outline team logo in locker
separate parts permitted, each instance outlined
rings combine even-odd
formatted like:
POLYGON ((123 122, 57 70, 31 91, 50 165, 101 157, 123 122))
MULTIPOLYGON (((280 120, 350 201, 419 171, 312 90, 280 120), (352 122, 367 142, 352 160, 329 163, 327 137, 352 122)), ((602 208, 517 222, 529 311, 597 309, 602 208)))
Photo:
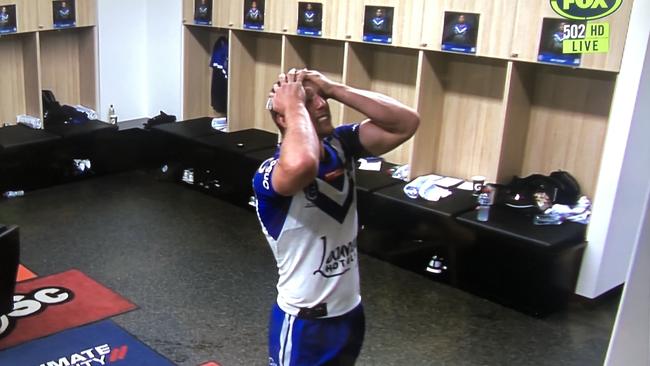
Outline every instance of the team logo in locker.
POLYGON ((592 20, 602 18, 610 15, 620 8, 623 0, 550 0, 550 5, 556 13, 565 18, 576 20, 592 20))

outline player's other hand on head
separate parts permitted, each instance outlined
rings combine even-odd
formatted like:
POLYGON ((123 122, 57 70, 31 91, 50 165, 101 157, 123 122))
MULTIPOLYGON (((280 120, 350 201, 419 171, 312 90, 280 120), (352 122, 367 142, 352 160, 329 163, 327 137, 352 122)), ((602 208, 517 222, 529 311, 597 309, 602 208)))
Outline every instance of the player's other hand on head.
POLYGON ((335 83, 333 82, 321 73, 315 70, 304 69, 297 72, 303 75, 304 83, 306 86, 310 86, 314 88, 314 91, 324 98, 330 98, 332 95, 332 90, 335 83))

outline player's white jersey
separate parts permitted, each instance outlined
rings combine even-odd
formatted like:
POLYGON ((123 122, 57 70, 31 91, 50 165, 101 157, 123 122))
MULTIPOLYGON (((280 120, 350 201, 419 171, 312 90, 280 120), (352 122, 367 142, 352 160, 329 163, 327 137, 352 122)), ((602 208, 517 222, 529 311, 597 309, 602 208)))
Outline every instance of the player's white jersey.
POLYGON ((257 201, 257 213, 270 246, 277 262, 279 278, 277 286, 278 292, 278 304, 286 313, 297 315, 301 308, 312 308, 326 304, 327 317, 342 315, 356 307, 361 301, 359 285, 358 260, 356 241, 357 227, 356 195, 354 177, 354 156, 363 153, 358 137, 358 125, 344 125, 336 129, 334 134, 323 141, 325 155, 320 164, 318 175, 314 182, 293 197, 287 197, 277 194, 272 187, 271 178, 278 159, 278 154, 261 165, 253 180, 257 201))

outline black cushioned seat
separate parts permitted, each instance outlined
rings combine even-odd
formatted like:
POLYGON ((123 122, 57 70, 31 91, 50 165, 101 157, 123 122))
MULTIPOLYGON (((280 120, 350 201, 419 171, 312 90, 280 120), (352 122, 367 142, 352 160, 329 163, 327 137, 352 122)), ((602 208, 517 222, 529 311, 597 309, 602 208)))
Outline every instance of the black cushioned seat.
POLYGON ((5 314, 11 311, 13 307, 13 297, 19 261, 19 231, 17 226, 13 225, 7 226, 0 224, 0 314, 5 314))
POLYGON ((459 287, 535 316, 542 316, 564 307, 574 290, 585 245, 586 225, 568 222, 561 225, 538 226, 533 224, 533 217, 538 211, 534 209, 517 209, 505 206, 495 205, 490 208, 489 218, 487 222, 476 221, 476 212, 467 212, 457 217, 458 222, 470 231, 470 242, 460 269, 459 287))
POLYGON ((14 125, 0 128, 0 153, 9 152, 15 152, 24 149, 30 149, 38 145, 47 145, 60 139, 60 136, 41 130, 35 129, 22 125, 14 125))
POLYGON ((207 147, 238 154, 246 154, 257 150, 261 150, 276 147, 278 140, 278 134, 258 129, 247 129, 218 135, 205 136, 194 139, 203 145, 207 147))
POLYGON ((382 162, 380 171, 372 171, 356 169, 356 176, 357 190, 365 192, 372 192, 385 187, 402 183, 403 181, 392 177, 392 169, 396 167, 396 164, 386 162, 382 162))
POLYGON ((463 223, 479 230, 501 236, 519 242, 526 243, 525 245, 542 249, 554 250, 563 248, 583 242, 586 234, 586 225, 569 222, 564 223, 561 225, 534 225, 533 222, 534 215, 540 212, 536 209, 518 209, 500 205, 496 205, 491 207, 489 215, 489 219, 486 223, 476 220, 476 212, 468 212, 459 216, 458 220, 463 223))
POLYGON ((403 190, 407 182, 401 182, 398 184, 392 185, 378 189, 373 194, 387 201, 391 201, 397 204, 409 206, 422 211, 423 215, 432 214, 447 217, 453 217, 462 213, 472 210, 476 207, 476 197, 473 196, 471 191, 467 191, 459 189, 450 189, 453 194, 438 201, 428 201, 422 198, 410 199, 403 190))
POLYGON ((199 118, 176 122, 159 124, 150 128, 153 130, 178 137, 191 140, 198 137, 224 134, 224 132, 217 130, 212 127, 212 117, 202 117, 199 118))
POLYGON ((80 124, 73 124, 45 125, 45 131, 58 135, 66 139, 75 138, 102 132, 115 131, 119 130, 117 126, 96 120, 91 120, 80 124))

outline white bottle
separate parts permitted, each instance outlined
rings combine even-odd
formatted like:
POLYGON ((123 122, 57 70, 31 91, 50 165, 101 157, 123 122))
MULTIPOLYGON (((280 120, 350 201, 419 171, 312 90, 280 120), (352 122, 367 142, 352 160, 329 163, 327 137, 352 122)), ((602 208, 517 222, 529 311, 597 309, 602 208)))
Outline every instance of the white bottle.
POLYGON ((112 124, 116 125, 117 123, 117 116, 113 105, 110 105, 109 112, 109 120, 110 124, 112 124))
POLYGON ((8 191, 3 193, 3 196, 6 198, 10 198, 19 197, 24 195, 24 191, 20 190, 16 191, 8 191))

